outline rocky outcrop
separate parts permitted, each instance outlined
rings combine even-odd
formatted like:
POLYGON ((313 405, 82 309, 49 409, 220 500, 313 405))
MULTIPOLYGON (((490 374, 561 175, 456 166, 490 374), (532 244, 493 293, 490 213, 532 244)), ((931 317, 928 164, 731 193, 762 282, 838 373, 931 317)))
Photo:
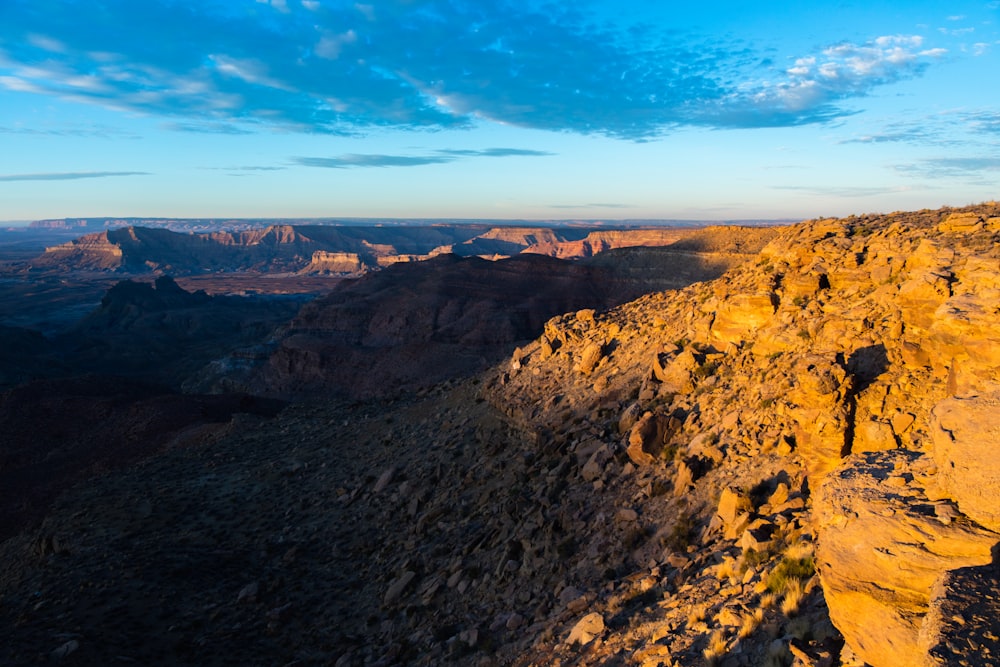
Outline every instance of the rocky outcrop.
POLYGON ((61 266, 71 266, 77 270, 115 271, 121 269, 124 263, 122 248, 111 240, 109 233, 105 231, 86 235, 64 244, 46 248, 44 254, 33 262, 33 267, 46 268, 61 266))
MULTIPOLYGON (((952 608, 962 599, 954 582, 983 579, 998 540, 995 503, 1000 487, 988 444, 996 440, 997 334, 997 279, 1000 274, 1000 246, 988 222, 999 216, 1000 206, 990 203, 965 209, 806 221, 769 242, 756 260, 713 281, 668 294, 652 294, 584 321, 567 315, 549 322, 536 347, 523 347, 519 363, 498 377, 500 403, 512 414, 557 431, 567 414, 614 414, 631 428, 616 445, 641 469, 675 469, 674 492, 684 498, 706 498, 698 517, 707 534, 716 529, 745 550, 775 554, 774 520, 754 516, 770 503, 752 500, 747 510, 733 510, 733 498, 755 498, 749 485, 735 489, 730 479, 771 456, 778 457, 788 478, 804 477, 812 516, 808 531, 816 543, 820 579, 829 615, 846 640, 845 652, 877 667, 941 660, 959 624, 941 615, 937 606, 952 608), (603 342, 608 353, 591 375, 572 373, 588 346, 603 342), (655 416, 680 420, 665 443, 650 435, 655 416), (653 441, 667 453, 656 457, 646 448, 653 441), (712 501, 711 487, 731 490, 712 501), (645 413, 643 429, 633 420, 645 413), (558 403, 543 399, 558 393, 558 403)), ((971 636, 992 636, 988 621, 979 621, 971 636)))
POLYGON ((992 563, 992 550, 1000 541, 1000 534, 984 529, 961 514, 951 500, 929 498, 926 489, 936 475, 935 463, 926 456, 900 450, 890 452, 855 455, 825 478, 814 498, 814 524, 819 534, 817 560, 824 592, 834 624, 846 635, 856 655, 871 665, 931 665, 924 635, 938 636, 940 632, 927 627, 935 618, 928 619, 934 589, 946 572, 992 563))
POLYGON ((305 274, 359 275, 371 267, 363 259, 356 253, 336 252, 318 250, 313 253, 310 263, 298 272, 305 274))
POLYGON ((1000 508, 997 503, 1000 486, 1000 462, 995 455, 994 449, 1000 441, 1000 386, 980 395, 949 398, 937 404, 932 411, 931 432, 931 454, 938 467, 938 473, 935 477, 935 491, 957 503, 961 512, 984 527, 1000 533, 1000 508))

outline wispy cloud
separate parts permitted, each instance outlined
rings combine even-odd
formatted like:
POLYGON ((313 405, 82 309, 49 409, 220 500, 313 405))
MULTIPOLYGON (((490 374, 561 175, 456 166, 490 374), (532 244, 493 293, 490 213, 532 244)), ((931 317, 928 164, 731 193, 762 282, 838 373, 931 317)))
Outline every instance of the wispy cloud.
POLYGON ((968 124, 972 131, 981 133, 1000 134, 1000 111, 978 111, 965 114, 964 119, 968 124))
POLYGON ((486 149, 448 149, 435 151, 441 155, 461 157, 508 157, 525 156, 529 157, 536 156, 550 156, 555 154, 549 152, 527 149, 505 148, 490 148, 486 149))
POLYGON ((982 144, 983 135, 1000 134, 1000 111, 981 110, 951 110, 903 120, 894 120, 869 133, 857 135, 838 141, 842 144, 853 144, 906 143, 927 146, 978 146, 982 144))
POLYGON ((463 159, 477 157, 538 157, 554 155, 547 152, 527 149, 505 148, 489 148, 487 149, 445 149, 422 155, 346 154, 334 157, 293 157, 292 162, 301 166, 345 169, 364 167, 410 167, 448 163, 463 159))
POLYGON ((895 193, 908 192, 912 188, 905 186, 845 186, 841 187, 823 186, 774 186, 773 189, 798 192, 818 196, 832 196, 842 198, 860 198, 877 196, 895 193))
POLYGON ((117 139, 139 139, 139 136, 119 128, 104 126, 74 127, 70 126, 58 127, 29 127, 18 125, 14 126, 0 126, 0 134, 60 137, 110 138, 117 139))
POLYGON ((581 208, 592 209, 598 208, 607 209, 620 209, 635 208, 635 206, 633 205, 617 203, 587 203, 585 204, 553 204, 548 206, 548 208, 559 209, 583 209, 581 208))
POLYGON ((241 132, 276 126, 300 131, 351 134, 386 126, 405 128, 467 128, 484 121, 541 129, 643 140, 682 126, 729 128, 792 125, 825 122, 853 113, 841 102, 869 94, 873 89, 921 74, 944 51, 926 47, 918 36, 885 36, 863 43, 841 43, 798 56, 787 65, 776 65, 771 55, 731 41, 698 40, 675 33, 619 29, 598 21, 575 7, 508 2, 392 1, 377 4, 308 2, 199 3, 168 0, 95 0, 85 3, 62 0, 36 0, 0 4, 0 87, 180 119, 172 129, 201 132, 241 132))
POLYGON ((247 135, 254 134, 253 130, 238 126, 232 123, 220 122, 204 122, 193 121, 189 122, 169 122, 161 124, 161 128, 172 131, 206 134, 237 135, 247 135))
POLYGON ((344 169, 348 168, 369 167, 410 167, 451 162, 455 159, 444 156, 409 156, 366 154, 347 154, 336 157, 294 157, 292 161, 300 166, 344 169))
POLYGON ((50 181, 113 177, 145 175, 152 175, 148 172, 55 172, 50 173, 9 174, 5 175, 0 175, 0 182, 21 181, 50 181))
POLYGON ((951 178, 956 177, 983 177, 985 172, 991 172, 1000 171, 1000 157, 994 156, 934 158, 921 160, 912 164, 898 165, 894 168, 900 172, 923 177, 951 178))

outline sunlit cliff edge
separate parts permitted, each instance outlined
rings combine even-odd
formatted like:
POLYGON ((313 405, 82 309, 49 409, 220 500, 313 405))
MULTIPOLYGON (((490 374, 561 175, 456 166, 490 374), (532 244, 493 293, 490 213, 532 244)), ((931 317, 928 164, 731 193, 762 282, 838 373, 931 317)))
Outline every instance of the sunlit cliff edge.
POLYGON ((789 666, 991 665, 1000 653, 1000 576, 994 551, 1000 543, 1000 464, 993 452, 1000 430, 1000 203, 962 208, 812 220, 783 229, 763 250, 716 279, 648 295, 606 311, 586 309, 549 319, 541 335, 494 368, 468 380, 444 383, 393 400, 340 402, 317 396, 269 421, 239 415, 203 442, 70 492, 40 528, 0 544, 0 621, 12 629, 6 654, 16 664, 63 656, 80 664, 170 659, 177 664, 496 665, 789 666))
MULTIPOLYGON (((513 416, 567 441, 584 477, 598 486, 624 474, 634 479, 643 508, 637 521, 660 538, 674 530, 659 520, 664 505, 695 524, 693 548, 680 558, 651 550, 650 565, 672 561, 686 583, 672 593, 696 605, 684 588, 711 576, 720 583, 706 591, 702 646, 713 661, 729 655, 740 665, 742 622, 775 601, 775 573, 799 568, 808 556, 819 579, 802 574, 804 591, 822 591, 832 624, 847 640, 840 659, 877 665, 984 664, 998 654, 995 547, 1000 543, 1000 472, 993 449, 1000 441, 1000 207, 993 203, 973 208, 808 221, 793 227, 762 250, 757 261, 719 279, 672 293, 653 294, 606 313, 578 313, 551 320, 540 340, 521 350, 494 379, 495 401, 513 416), (620 440, 598 436, 603 431, 620 431, 620 440), (659 485, 664 495, 655 501, 647 496, 659 485)), ((649 656, 690 640, 693 624, 685 623, 683 640, 643 636, 633 652, 649 656)), ((821 625, 793 630, 789 648, 833 633, 821 625)), ((803 665, 835 657, 826 649, 816 649, 803 665)))

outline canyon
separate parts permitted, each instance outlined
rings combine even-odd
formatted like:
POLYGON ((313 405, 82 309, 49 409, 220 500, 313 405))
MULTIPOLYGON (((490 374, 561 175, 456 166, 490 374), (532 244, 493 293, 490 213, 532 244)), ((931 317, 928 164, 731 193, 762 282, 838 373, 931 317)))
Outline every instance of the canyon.
MULTIPOLYGON (((5 433, 24 433, 0 469, 42 471, 46 460, 87 473, 50 479, 45 512, 23 518, 0 545, 0 624, 10 629, 0 660, 15 665, 50 659, 79 664, 592 665, 846 666, 991 664, 1000 650, 997 610, 1000 478, 992 451, 1000 431, 1000 204, 989 202, 971 207, 808 220, 788 227, 687 230, 662 247, 619 247, 613 235, 556 239, 490 234, 418 249, 422 262, 379 262, 376 250, 313 250, 297 230, 260 232, 299 249, 268 260, 241 248, 242 266, 284 271, 358 269, 352 258, 328 254, 353 251, 368 270, 225 350, 221 343, 172 375, 172 392, 81 392, 61 405, 43 403, 54 386, 20 384, 0 396, 5 433), (90 421, 55 418, 65 432, 34 433, 23 406, 96 416, 90 421), (156 395, 185 418, 150 428, 156 395), (474 255, 509 254, 502 262, 432 250, 467 245, 474 255), (132 436, 95 452, 102 429, 132 436)), ((163 276, 150 286, 120 283, 78 327, 102 336, 199 321, 180 314, 222 297, 190 293, 163 276)), ((139 265, 108 235, 52 251, 88 270, 112 272, 139 265)), ((17 330, 19 348, 34 356, 51 341, 17 330)), ((191 253, 168 254, 150 270, 183 269, 191 253)), ((150 246, 154 237, 135 229, 120 233, 150 246)))

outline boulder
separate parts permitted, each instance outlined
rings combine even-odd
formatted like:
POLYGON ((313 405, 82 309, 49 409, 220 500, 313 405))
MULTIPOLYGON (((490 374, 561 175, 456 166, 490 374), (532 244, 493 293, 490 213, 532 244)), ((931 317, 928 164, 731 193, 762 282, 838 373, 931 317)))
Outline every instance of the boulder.
POLYGON ((689 348, 670 356, 669 353, 656 355, 652 364, 653 376, 662 384, 660 392, 673 393, 688 393, 694 388, 693 375, 694 370, 698 367, 699 363, 693 351, 689 348))
POLYGON ((598 342, 592 342, 583 349, 578 366, 579 372, 584 375, 590 375, 600 362, 604 353, 604 345, 598 342))
POLYGON ((756 294, 742 294, 734 296, 725 301, 717 312, 711 328, 711 333, 714 338, 725 343, 739 343, 749 338, 751 334, 769 322, 775 313, 777 298, 772 292, 756 294))
POLYGON ((794 428, 796 448, 805 459, 807 471, 811 476, 821 476, 838 465, 847 447, 847 430, 850 410, 846 402, 852 382, 846 371, 836 360, 820 355, 803 355, 795 361, 794 369, 795 385, 787 394, 786 399, 790 405, 789 412, 795 422, 794 428))
POLYGON ((633 427, 630 432, 627 453, 632 462, 638 465, 648 465, 654 462, 661 452, 668 429, 669 421, 665 416, 648 412, 647 411, 633 427))
POLYGON ((603 633, 605 629, 605 624, 603 616, 599 613, 595 612, 586 615, 581 620, 576 623, 567 639, 567 644, 573 644, 578 643, 582 645, 588 644, 595 638, 603 633))
POLYGON ((974 212, 957 212, 950 215, 938 225, 938 230, 942 232, 950 232, 971 233, 983 229, 984 225, 982 216, 974 212))
POLYGON ((996 502, 1000 494, 1000 460, 995 449, 1000 441, 1000 385, 994 391, 980 396, 965 398, 949 398, 937 404, 932 410, 931 431, 934 458, 938 465, 938 478, 943 494, 956 501, 960 510, 982 526, 1000 533, 1000 505, 996 502))
POLYGON ((903 450, 853 455, 826 477, 813 496, 813 523, 818 537, 816 555, 824 594, 833 622, 856 654, 873 667, 917 666, 929 664, 926 646, 920 635, 924 619, 930 609, 932 591, 941 575, 958 568, 985 565, 992 561, 991 549, 1000 540, 1000 536, 966 520, 952 521, 937 517, 932 503, 915 480, 933 471, 933 463, 922 455, 903 450))

